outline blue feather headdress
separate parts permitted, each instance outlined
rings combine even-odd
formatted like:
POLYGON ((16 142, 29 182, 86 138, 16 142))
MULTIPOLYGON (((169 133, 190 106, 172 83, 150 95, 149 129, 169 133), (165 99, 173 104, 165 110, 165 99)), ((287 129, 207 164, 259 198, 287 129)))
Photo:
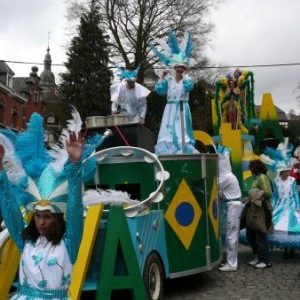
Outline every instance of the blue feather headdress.
POLYGON ((288 139, 286 138, 284 143, 280 143, 276 149, 270 147, 266 147, 263 154, 260 155, 261 160, 265 163, 269 170, 276 172, 279 172, 287 170, 291 170, 292 166, 291 154, 293 149, 293 145, 289 145, 288 139))
MULTIPOLYGON (((68 120, 67 127, 63 130, 59 141, 49 150, 45 147, 44 136, 43 118, 38 113, 33 113, 27 125, 27 130, 19 134, 15 134, 10 131, 4 130, 0 130, 0 144, 4 147, 5 153, 3 159, 3 166, 6 171, 9 181, 16 187, 17 199, 22 198, 25 203, 18 203, 30 210, 34 210, 36 205, 46 207, 52 211, 57 213, 65 212, 68 189, 66 170, 70 164, 70 162, 66 148, 66 142, 69 138, 70 132, 75 132, 78 136, 82 127, 82 122, 79 114, 75 108, 72 109, 72 119, 68 120), (22 191, 22 195, 18 194, 22 191)), ((94 137, 86 138, 82 156, 82 178, 83 182, 91 179, 94 175, 97 163, 91 154, 100 146, 105 138, 97 133, 94 137)))
POLYGON ((117 75, 121 80, 130 80, 135 81, 137 77, 138 72, 140 68, 140 63, 139 65, 136 69, 132 70, 129 70, 121 67, 117 65, 114 66, 116 67, 118 72, 117 75))
POLYGON ((191 54, 193 47, 192 41, 191 40, 191 36, 190 32, 185 32, 183 39, 180 44, 173 31, 171 31, 168 37, 167 42, 161 39, 156 40, 155 43, 149 42, 149 46, 154 53, 164 65, 174 67, 177 65, 184 65, 188 67, 192 67, 196 62, 191 58, 191 54), (160 50, 156 47, 159 46, 160 50))

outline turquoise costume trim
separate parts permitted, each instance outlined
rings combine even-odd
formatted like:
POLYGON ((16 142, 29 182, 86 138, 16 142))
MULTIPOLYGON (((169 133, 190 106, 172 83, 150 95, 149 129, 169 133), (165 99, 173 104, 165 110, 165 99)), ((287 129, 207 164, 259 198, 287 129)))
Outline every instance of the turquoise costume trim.
POLYGON ((6 226, 11 236, 18 248, 21 253, 24 247, 24 241, 22 238, 22 231, 25 225, 23 220, 23 216, 20 210, 19 205, 14 196, 11 192, 12 187, 7 177, 6 172, 2 171, 0 173, 0 187, 1 185, 0 194, 0 205, 1 213, 5 221, 6 226))
POLYGON ((24 285, 20 285, 18 288, 18 295, 20 295, 20 296, 24 295, 28 297, 27 299, 41 298, 42 299, 53 299, 68 300, 68 290, 64 289, 58 290, 39 290, 35 288, 33 288, 29 286, 24 285))
POLYGON ((71 263, 74 264, 76 260, 79 249, 82 236, 83 232, 84 220, 83 211, 81 183, 81 163, 72 163, 69 168, 68 185, 68 202, 66 214, 66 236, 65 241, 66 245, 69 255, 71 263))
POLYGON ((167 95, 167 103, 164 112, 157 143, 155 150, 156 154, 192 153, 198 153, 198 151, 194 148, 195 142, 192 125, 191 115, 188 100, 188 92, 192 90, 194 86, 193 82, 189 77, 176 84, 174 77, 168 77, 159 82, 156 83, 155 90, 161 96, 167 95), (182 142, 180 107, 181 100, 183 103, 183 116, 185 139, 185 149, 182 149, 182 142))

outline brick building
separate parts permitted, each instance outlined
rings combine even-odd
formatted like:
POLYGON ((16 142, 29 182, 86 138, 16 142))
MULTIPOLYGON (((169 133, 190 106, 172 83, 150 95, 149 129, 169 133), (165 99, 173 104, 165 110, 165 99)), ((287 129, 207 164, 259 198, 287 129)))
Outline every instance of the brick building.
POLYGON ((10 129, 16 132, 24 130, 29 119, 32 113, 36 112, 44 117, 45 127, 45 141, 52 143, 57 140, 61 130, 65 125, 66 118, 62 104, 58 99, 57 84, 56 86, 55 77, 51 69, 51 63, 52 63, 49 46, 44 61, 44 69, 39 76, 37 67, 33 66, 28 77, 15 77, 15 74, 4 61, 0 61, 0 128, 10 129))

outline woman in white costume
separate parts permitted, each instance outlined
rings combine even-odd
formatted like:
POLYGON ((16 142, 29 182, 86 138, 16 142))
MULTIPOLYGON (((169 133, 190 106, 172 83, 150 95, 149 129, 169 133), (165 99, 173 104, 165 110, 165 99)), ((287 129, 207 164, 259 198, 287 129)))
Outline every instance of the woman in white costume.
POLYGON ((26 131, 16 134, 7 130, 0 130, 0 208, 8 230, 21 253, 21 257, 19 269, 19 284, 17 292, 11 299, 15 300, 44 300, 48 299, 57 300, 66 300, 70 298, 68 290, 71 280, 73 265, 76 260, 83 232, 83 219, 82 186, 83 181, 91 179, 96 166, 96 161, 87 164, 80 162, 89 156, 102 142, 102 136, 96 135, 92 140, 85 140, 80 132, 82 123, 78 113, 73 111, 73 120, 69 120, 68 128, 64 130, 60 139, 61 145, 48 151, 44 144, 43 118, 35 112, 31 117, 26 131))
POLYGON ((189 92, 193 89, 194 84, 188 73, 189 68, 194 63, 190 56, 192 48, 190 33, 186 32, 181 44, 179 45, 176 37, 173 32, 170 32, 167 44, 162 41, 158 41, 162 49, 160 53, 153 44, 149 43, 150 47, 165 65, 173 67, 175 71, 175 75, 171 76, 168 71, 164 71, 161 79, 156 83, 155 90, 158 94, 167 96, 167 103, 165 107, 155 149, 156 154, 198 153, 194 146, 195 142, 192 125, 191 114, 188 101, 189 99, 189 92))

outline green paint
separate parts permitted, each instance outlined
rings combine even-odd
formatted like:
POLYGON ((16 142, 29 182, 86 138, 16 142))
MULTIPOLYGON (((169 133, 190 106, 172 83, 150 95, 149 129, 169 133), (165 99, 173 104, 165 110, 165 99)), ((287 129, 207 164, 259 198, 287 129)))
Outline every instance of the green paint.
POLYGON ((135 251, 132 242, 126 218, 122 207, 114 206, 110 206, 108 224, 104 248, 103 259, 99 279, 96 300, 110 300, 112 291, 115 290, 130 290, 133 300, 146 300, 148 299, 142 276, 139 267, 135 251), (119 263, 123 266, 122 271, 118 272, 116 271, 120 269, 119 263), (121 275, 115 274, 117 273, 121 273, 121 275))

